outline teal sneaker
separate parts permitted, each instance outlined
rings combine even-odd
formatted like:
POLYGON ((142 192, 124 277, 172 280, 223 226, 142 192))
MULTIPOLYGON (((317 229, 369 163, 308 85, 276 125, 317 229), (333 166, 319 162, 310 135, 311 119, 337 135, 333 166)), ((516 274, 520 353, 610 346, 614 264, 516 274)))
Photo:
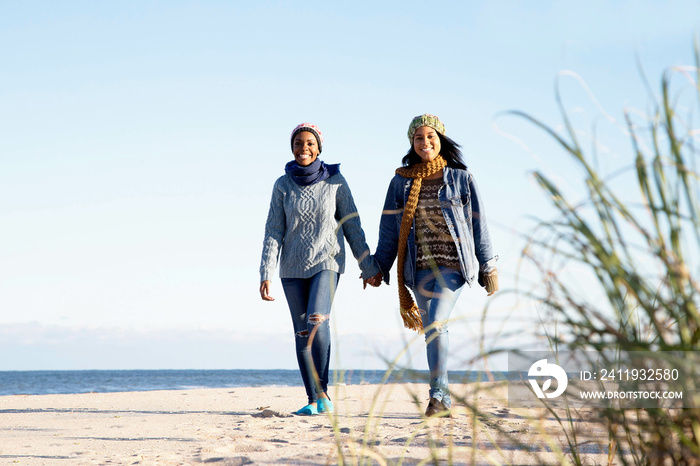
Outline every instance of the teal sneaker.
POLYGON ((334 411, 334 407, 332 403, 329 399, 321 398, 320 397, 317 401, 318 411, 320 413, 333 413, 334 411))
POLYGON ((298 410, 295 414, 300 415, 316 415, 318 414, 318 410, 316 406, 311 405, 307 405, 302 408, 298 410))

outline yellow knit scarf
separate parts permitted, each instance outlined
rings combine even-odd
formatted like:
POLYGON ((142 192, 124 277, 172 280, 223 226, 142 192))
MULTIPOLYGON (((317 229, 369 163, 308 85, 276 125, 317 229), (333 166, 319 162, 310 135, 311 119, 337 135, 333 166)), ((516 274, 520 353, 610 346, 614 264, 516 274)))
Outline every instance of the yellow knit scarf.
POLYGON ((400 311, 405 327, 417 331, 422 331, 423 327, 420 312, 404 282, 404 266, 410 230, 416 210, 423 178, 429 177, 443 169, 448 164, 442 156, 438 155, 433 161, 420 163, 408 168, 397 168, 396 174, 414 180, 403 213, 399 235, 397 273, 398 271, 398 284, 400 311))

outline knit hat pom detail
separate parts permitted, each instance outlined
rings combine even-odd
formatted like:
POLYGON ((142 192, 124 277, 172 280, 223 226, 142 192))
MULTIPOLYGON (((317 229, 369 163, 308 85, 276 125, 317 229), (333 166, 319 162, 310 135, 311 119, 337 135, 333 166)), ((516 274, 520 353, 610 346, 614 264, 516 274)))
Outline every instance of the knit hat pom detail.
POLYGON ((432 128, 440 134, 445 135, 445 127, 444 125, 437 116, 429 114, 425 114, 414 117, 409 126, 408 133, 409 142, 413 143, 413 137, 418 128, 423 126, 427 126, 432 128))
POLYGON ((316 138, 319 149, 319 153, 322 152, 323 138, 322 134, 320 130, 316 125, 309 123, 301 123, 294 128, 291 135, 291 146, 293 151, 294 139, 297 133, 304 131, 311 132, 316 138))

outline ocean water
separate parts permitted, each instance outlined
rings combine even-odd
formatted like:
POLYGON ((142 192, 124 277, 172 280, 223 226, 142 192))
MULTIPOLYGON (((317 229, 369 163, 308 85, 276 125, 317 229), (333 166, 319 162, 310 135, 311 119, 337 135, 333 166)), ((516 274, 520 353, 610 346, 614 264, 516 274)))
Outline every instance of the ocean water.
MULTIPOLYGON (((276 386, 303 386, 298 370, 90 370, 82 371, 0 371, 0 396, 16 395, 70 394, 167 390, 179 390, 201 388, 218 388, 276 386)), ((380 384, 385 376, 385 371, 346 370, 331 372, 331 384, 380 384)), ((427 382, 428 371, 411 371, 400 374, 393 373, 388 382, 427 382)), ((450 381, 464 383, 487 379, 486 375, 477 371, 450 372, 450 381)), ((497 372, 492 374, 496 380, 505 380, 508 374, 504 372, 497 372)))

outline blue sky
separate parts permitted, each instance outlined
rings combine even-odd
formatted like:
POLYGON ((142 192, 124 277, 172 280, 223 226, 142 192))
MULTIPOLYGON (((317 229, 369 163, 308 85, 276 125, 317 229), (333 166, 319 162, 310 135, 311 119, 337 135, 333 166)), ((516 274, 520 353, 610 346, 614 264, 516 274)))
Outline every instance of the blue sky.
MULTIPOLYGON (((274 304, 260 301, 258 268, 271 186, 291 156, 288 137, 292 127, 305 120, 318 124, 325 136, 323 160, 339 163, 352 188, 370 246, 376 245, 380 211, 388 182, 409 146, 405 131, 412 117, 425 112, 439 115, 449 135, 460 144, 486 203, 503 289, 514 289, 524 238, 534 225, 529 217, 551 217, 551 209, 532 181, 531 171, 544 170, 575 191, 577 175, 559 149, 531 125, 506 113, 511 110, 523 110, 555 126, 561 123, 553 93, 557 78, 566 105, 583 131, 600 120, 599 135, 610 141, 600 155, 602 168, 609 171, 626 164, 630 146, 617 127, 626 108, 648 109, 649 97, 639 73, 638 61, 656 93, 662 71, 674 65, 693 65, 693 39, 700 30, 700 4, 691 1, 521 2, 514 1, 424 2, 61 2, 0 2, 0 275, 0 370, 159 368, 296 368, 290 319, 278 279, 273 284, 274 304), (567 69, 579 75, 591 93, 570 75, 560 76, 567 69), (602 107, 613 121, 600 117, 602 107)), ((351 262, 342 278, 334 312, 336 367, 377 368, 398 354, 405 341, 416 338, 399 326, 395 285, 362 292, 357 265, 351 262)), ((483 332, 487 346, 501 344, 510 331, 535 344, 536 312, 508 292, 491 301, 483 330, 479 320, 486 301, 482 288, 464 292, 453 315, 453 367, 463 367, 483 332)), ((425 363, 418 340, 409 363, 422 368, 425 363)))

